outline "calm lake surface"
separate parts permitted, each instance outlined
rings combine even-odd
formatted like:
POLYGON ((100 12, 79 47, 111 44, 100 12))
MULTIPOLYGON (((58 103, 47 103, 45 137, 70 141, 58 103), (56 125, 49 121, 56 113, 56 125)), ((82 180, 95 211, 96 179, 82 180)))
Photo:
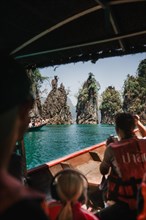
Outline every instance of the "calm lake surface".
POLYGON ((29 169, 50 161, 64 156, 74 152, 85 148, 96 144, 106 140, 107 137, 111 134, 112 134, 116 135, 114 126, 110 125, 104 125, 100 124, 96 125, 80 125, 75 124, 71 125, 49 125, 42 127, 40 131, 27 132, 25 135, 24 140, 26 150, 27 160, 27 168, 29 169))

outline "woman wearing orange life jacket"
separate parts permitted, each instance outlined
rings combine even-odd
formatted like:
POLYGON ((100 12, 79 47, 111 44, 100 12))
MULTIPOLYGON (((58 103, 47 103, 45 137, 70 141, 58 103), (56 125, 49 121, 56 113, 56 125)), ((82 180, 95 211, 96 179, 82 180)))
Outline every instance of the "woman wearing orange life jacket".
POLYGON ((102 210, 99 214, 100 219, 106 220, 116 220, 118 215, 118 220, 123 219, 131 220, 136 219, 137 197, 138 188, 141 182, 144 173, 146 169, 146 139, 138 139, 134 134, 134 130, 136 125, 135 119, 131 114, 127 113, 118 113, 115 118, 115 126, 117 134, 118 134, 119 140, 112 143, 108 145, 107 149, 105 151, 104 158, 100 166, 100 172, 104 175, 108 175, 108 183, 107 196, 107 200, 112 201, 111 203, 112 205, 107 207, 102 210))

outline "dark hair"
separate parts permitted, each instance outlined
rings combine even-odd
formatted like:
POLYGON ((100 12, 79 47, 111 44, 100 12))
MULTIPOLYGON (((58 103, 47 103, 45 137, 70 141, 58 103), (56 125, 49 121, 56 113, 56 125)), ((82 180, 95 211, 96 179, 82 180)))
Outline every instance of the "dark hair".
POLYGON ((132 114, 128 113, 124 113, 126 112, 122 113, 118 113, 115 117, 115 121, 116 129, 118 129, 118 128, 124 131, 124 132, 127 137, 131 136, 131 134, 132 134, 135 127, 135 120, 132 114))
POLYGON ((26 101, 33 98, 31 91, 31 87, 32 83, 26 72, 25 68, 21 65, 13 58, 11 56, 5 55, 4 56, 0 55, 0 69, 1 73, 0 86, 0 104, 1 102, 0 109, 0 113, 2 113, 12 108, 17 105, 21 104, 26 101))

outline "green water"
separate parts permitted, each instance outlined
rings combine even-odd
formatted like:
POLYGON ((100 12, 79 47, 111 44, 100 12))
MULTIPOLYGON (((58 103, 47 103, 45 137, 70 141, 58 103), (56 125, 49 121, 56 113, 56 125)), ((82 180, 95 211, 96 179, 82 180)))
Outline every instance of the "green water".
POLYGON ((49 125, 42 127, 40 131, 30 132, 26 133, 24 138, 25 148, 26 146, 27 164, 27 168, 29 169, 58 158, 93 145, 94 145, 103 141, 111 134, 115 134, 115 131, 114 126, 106 125, 78 125, 75 124, 71 125, 49 125))

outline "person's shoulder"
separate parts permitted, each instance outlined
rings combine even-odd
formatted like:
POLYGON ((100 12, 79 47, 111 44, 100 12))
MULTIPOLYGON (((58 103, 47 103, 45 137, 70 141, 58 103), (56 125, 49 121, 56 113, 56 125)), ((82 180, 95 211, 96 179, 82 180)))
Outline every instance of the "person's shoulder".
POLYGON ((0 219, 7 219, 12 218, 16 220, 19 219, 33 219, 38 220, 36 219, 46 220, 48 219, 47 216, 44 211, 41 205, 41 201, 36 199, 23 199, 14 204, 5 211, 0 217, 0 219))

